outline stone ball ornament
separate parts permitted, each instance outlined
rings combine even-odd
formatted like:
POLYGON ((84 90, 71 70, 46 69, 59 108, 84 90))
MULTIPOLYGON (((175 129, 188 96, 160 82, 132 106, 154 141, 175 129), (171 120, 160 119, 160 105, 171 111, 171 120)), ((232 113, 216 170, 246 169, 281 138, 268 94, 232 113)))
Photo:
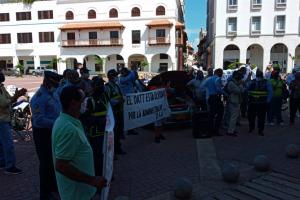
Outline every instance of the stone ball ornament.
POLYGON ((186 200, 191 198, 192 197, 193 187, 192 183, 186 178, 178 178, 176 181, 176 185, 174 193, 175 197, 180 200, 186 200))
POLYGON ((234 183, 238 181, 239 179, 240 174, 239 170, 237 166, 233 164, 225 164, 222 169, 222 175, 223 179, 225 182, 234 183))
POLYGON ((254 160, 254 166, 256 170, 261 172, 265 172, 269 170, 270 170, 270 162, 267 156, 263 155, 259 155, 255 157, 254 160))
POLYGON ((291 144, 287 146, 286 149, 286 156, 290 158, 298 158, 300 154, 300 147, 298 145, 294 144, 291 144))

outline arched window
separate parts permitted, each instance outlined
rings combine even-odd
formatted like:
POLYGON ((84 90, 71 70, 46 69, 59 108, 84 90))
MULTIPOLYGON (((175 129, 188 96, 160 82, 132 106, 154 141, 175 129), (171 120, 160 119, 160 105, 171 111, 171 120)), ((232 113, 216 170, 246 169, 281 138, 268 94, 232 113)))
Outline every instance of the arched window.
POLYGON ((74 15, 72 11, 69 11, 67 12, 65 18, 66 16, 66 20, 73 20, 74 19, 74 15))
POLYGON ((131 15, 132 17, 136 17, 140 16, 140 9, 138 7, 134 7, 131 11, 131 15))
POLYGON ((156 9, 156 16, 166 15, 165 14, 165 7, 162 6, 158 6, 156 9))
POLYGON ((96 18, 96 14, 95 10, 89 10, 88 13, 88 19, 95 19, 96 18))
POLYGON ((118 18, 118 11, 114 8, 110 10, 109 13, 109 18, 118 18))

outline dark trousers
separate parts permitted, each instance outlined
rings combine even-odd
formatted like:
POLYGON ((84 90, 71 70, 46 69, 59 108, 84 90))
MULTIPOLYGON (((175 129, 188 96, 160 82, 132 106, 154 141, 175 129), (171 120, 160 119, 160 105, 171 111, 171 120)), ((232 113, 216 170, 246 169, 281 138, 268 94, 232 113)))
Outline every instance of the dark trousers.
POLYGON ((195 103, 198 109, 199 107, 201 111, 207 111, 207 104, 206 99, 198 99, 194 101, 196 102, 195 103))
POLYGON ((88 137, 89 142, 92 148, 93 152, 94 163, 95 173, 96 176, 102 176, 103 172, 103 149, 104 135, 102 136, 92 137, 88 137))
POLYGON ((282 98, 280 97, 273 97, 268 107, 268 110, 267 115, 268 121, 269 123, 273 122, 273 121, 275 117, 278 124, 282 122, 283 121, 282 118, 281 110, 282 106, 282 98))
POLYGON ((291 98, 290 101, 290 122, 293 123, 295 122, 295 119, 297 111, 299 111, 300 113, 300 98, 298 99, 291 98))
POLYGON ((221 125, 224 112, 224 106, 220 96, 215 95, 211 95, 208 100, 209 112, 209 133, 212 135, 219 134, 220 125, 221 125))
POLYGON ((264 130, 265 123, 267 110, 267 103, 249 103, 248 110, 249 129, 251 131, 255 129, 255 121, 257 117, 258 129, 261 134, 264 130))
POLYGON ((33 127, 33 137, 37 154, 39 161, 39 167, 40 189, 40 198, 41 200, 45 200, 50 199, 51 193, 52 192, 58 192, 57 188, 55 175, 54 166, 52 155, 52 148, 51 139, 52 131, 51 129, 41 128, 37 128, 33 127))
POLYGON ((114 112, 115 121, 114 134, 114 144, 115 142, 114 147, 115 153, 121 150, 121 135, 122 137, 124 127, 123 112, 114 112))
POLYGON ((248 102, 248 93, 243 93, 242 96, 241 111, 241 115, 244 119, 245 118, 247 114, 248 102))

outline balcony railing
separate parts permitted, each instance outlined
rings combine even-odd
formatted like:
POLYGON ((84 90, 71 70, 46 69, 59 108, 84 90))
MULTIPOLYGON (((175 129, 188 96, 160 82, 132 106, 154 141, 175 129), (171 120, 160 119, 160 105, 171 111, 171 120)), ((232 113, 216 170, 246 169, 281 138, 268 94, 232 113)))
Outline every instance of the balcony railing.
POLYGON ((64 47, 87 47, 104 46, 122 46, 123 44, 123 40, 118 38, 111 38, 113 39, 103 40, 98 39, 80 40, 62 40, 61 45, 64 47))
POLYGON ((149 45, 169 45, 170 43, 170 37, 157 37, 153 38, 149 38, 149 45))

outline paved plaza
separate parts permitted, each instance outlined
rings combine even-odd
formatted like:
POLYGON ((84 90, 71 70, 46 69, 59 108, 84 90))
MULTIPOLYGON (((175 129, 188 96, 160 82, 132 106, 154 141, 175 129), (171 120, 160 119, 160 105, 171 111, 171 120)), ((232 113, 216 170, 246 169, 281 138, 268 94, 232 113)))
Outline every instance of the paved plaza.
MULTIPOLYGON (((173 200, 175 183, 177 178, 184 177, 190 180, 193 185, 193 199, 215 199, 228 200, 239 199, 243 200, 252 199, 291 200, 300 198, 300 158, 296 159, 287 158, 285 154, 286 145, 293 144, 300 145, 300 118, 294 127, 284 126, 266 127, 265 136, 259 136, 255 133, 249 134, 246 120, 241 121, 242 125, 239 129, 239 136, 235 138, 227 136, 218 137, 211 139, 193 139, 191 127, 170 128, 163 132, 167 139, 160 144, 153 143, 153 129, 138 129, 140 134, 136 136, 126 136, 123 145, 128 154, 120 157, 115 162, 115 179, 112 184, 110 200, 121 195, 130 197, 131 200, 173 200), (240 173, 239 183, 234 184, 223 183, 221 175, 221 167, 227 163, 232 163, 239 167, 240 173), (253 160, 255 155, 267 155, 271 163, 271 171, 264 173, 258 172, 253 169, 253 160)), ((38 199, 39 186, 38 173, 38 161, 32 141, 25 142, 16 137, 15 145, 17 160, 17 166, 24 170, 24 174, 16 176, 4 175, 3 171, 0 171, 0 200, 31 200, 38 199)), ((32 88, 38 87, 39 78, 30 79, 32 88)), ((286 122, 288 113, 283 113, 286 122)))

